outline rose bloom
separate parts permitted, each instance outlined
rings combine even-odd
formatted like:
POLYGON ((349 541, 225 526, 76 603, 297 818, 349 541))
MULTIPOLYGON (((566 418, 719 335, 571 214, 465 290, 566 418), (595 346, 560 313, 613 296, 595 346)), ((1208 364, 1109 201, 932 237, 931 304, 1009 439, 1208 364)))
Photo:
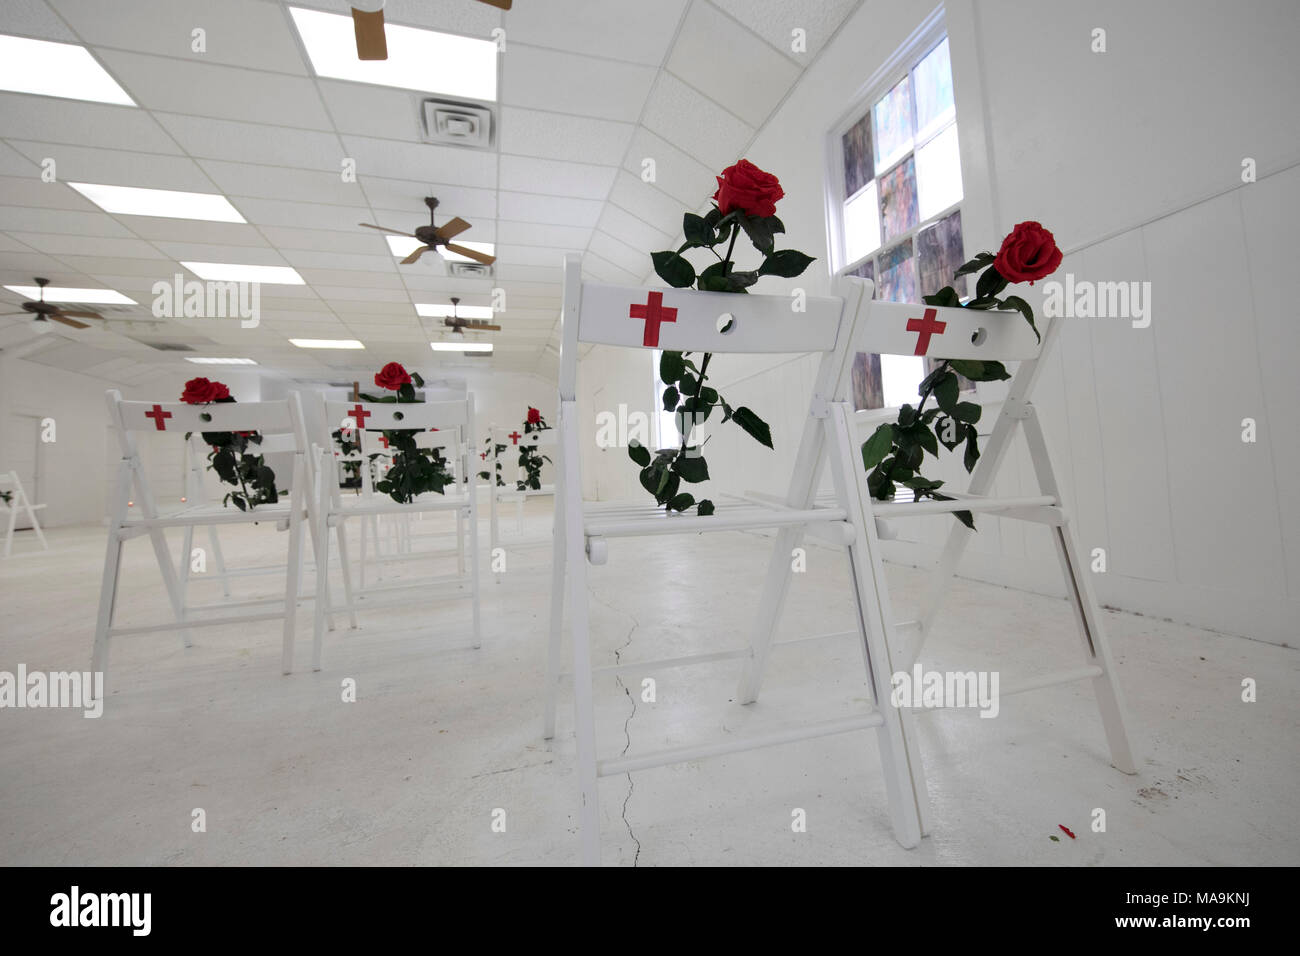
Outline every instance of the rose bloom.
POLYGON ((529 407, 526 420, 528 424, 539 424, 541 420, 541 415, 539 410, 535 408, 529 407))
POLYGON ((1036 220, 1018 223, 1004 240, 993 264, 998 273, 1010 282, 1028 282, 1032 285, 1034 281, 1048 276, 1058 268, 1063 258, 1051 232, 1045 229, 1036 220))
POLYGON ((202 377, 197 377, 186 382, 180 401, 189 404, 206 404, 229 399, 230 395, 228 387, 222 383, 208 380, 202 377))
POLYGON ((723 216, 737 209, 749 217, 764 218, 775 216, 776 204, 785 195, 778 178, 743 159, 736 164, 724 170, 721 176, 715 177, 719 185, 713 198, 723 216))
POLYGON ((412 383, 412 378, 400 363, 390 361, 374 377, 374 383, 378 386, 388 390, 397 391, 403 385, 412 383))

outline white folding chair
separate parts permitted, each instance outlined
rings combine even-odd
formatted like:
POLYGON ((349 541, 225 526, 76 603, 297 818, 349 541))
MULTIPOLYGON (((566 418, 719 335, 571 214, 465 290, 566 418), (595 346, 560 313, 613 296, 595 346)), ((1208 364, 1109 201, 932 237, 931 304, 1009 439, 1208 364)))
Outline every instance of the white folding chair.
MULTIPOLYGON (((385 515, 416 515, 423 512, 454 512, 458 519, 458 538, 463 540, 466 527, 469 540, 468 576, 462 560, 458 574, 431 582, 469 586, 472 609, 473 647, 480 647, 480 603, 476 487, 475 472, 468 466, 474 431, 474 406, 472 393, 453 401, 398 403, 324 401, 324 421, 330 430, 342 425, 352 430, 361 446, 360 454, 364 460, 382 450, 380 431, 416 430, 431 435, 417 435, 417 444, 429 447, 450 447, 456 459, 449 466, 458 480, 446 487, 444 494, 427 492, 404 504, 373 490, 367 469, 363 467, 363 495, 342 496, 337 481, 318 480, 320 475, 334 475, 333 452, 328 440, 317 446, 314 453, 318 456, 316 499, 317 594, 313 651, 313 669, 320 669, 326 615, 337 609, 356 613, 362 593, 353 588, 347 554, 345 520, 385 515), (329 591, 329 528, 336 530, 346 605, 333 604, 329 591), (468 482, 458 479, 468 474, 468 482)), ((427 592, 430 580, 387 586, 384 591, 418 588, 427 592)), ((412 600, 428 601, 427 593, 412 600)))
POLYGON ((282 619, 282 670, 286 675, 292 671, 294 630, 300 572, 302 523, 307 516, 306 436, 297 394, 285 400, 254 403, 217 403, 205 405, 124 401, 117 389, 106 392, 110 421, 118 433, 121 452, 112 507, 91 670, 105 671, 111 637, 176 630, 187 648, 191 646, 189 628, 282 619), (259 505, 248 511, 209 502, 190 503, 175 513, 161 514, 141 461, 135 432, 168 431, 180 436, 187 432, 255 431, 265 435, 292 435, 293 462, 288 501, 259 505), (164 533, 167 528, 191 528, 253 522, 271 525, 287 523, 288 541, 284 598, 219 604, 201 608, 186 607, 164 533), (114 627, 123 548, 128 538, 149 535, 174 615, 173 623, 127 627, 114 627), (278 605, 276 610, 233 615, 206 616, 207 611, 278 605), (128 511, 133 489, 136 515, 128 511))
MULTIPOLYGON (((942 489, 953 501, 868 500, 869 516, 885 520, 965 511, 1040 524, 1048 527, 1065 579, 1065 590, 1082 638, 1083 660, 1079 667, 1001 686, 999 697, 1082 680, 1091 680, 1114 767, 1127 774, 1136 773, 1136 763, 1126 727, 1126 710, 1087 564, 1081 557, 1070 523, 1070 515, 1053 470, 1042 425, 1029 397, 1042 368, 1042 360, 1057 339, 1062 320, 1051 321, 1040 343, 1018 312, 996 312, 873 301, 867 320, 863 351, 897 355, 924 355, 937 359, 1020 360, 1004 402, 964 493, 942 489), (1023 430, 1040 494, 1003 497, 989 495, 996 475, 1018 429, 1023 430)), ((964 550, 973 532, 954 518, 944 550, 931 577, 920 620, 895 624, 889 612, 887 588, 880 588, 884 626, 891 646, 898 648, 904 671, 912 669, 932 628, 964 550)), ((759 652, 742 694, 755 695, 761 677, 763 657, 759 652)), ((874 551, 877 523, 867 524, 874 551)))
POLYGON ((47 508, 45 503, 33 504, 28 497, 21 483, 17 471, 0 473, 0 490, 8 490, 11 498, 7 503, 0 497, 0 508, 8 514, 6 538, 4 548, 4 558, 11 555, 17 520, 20 513, 25 512, 33 530, 40 542, 43 550, 48 550, 48 546, 35 511, 47 508))
MULTIPOLYGON (((561 627, 566 586, 571 618, 576 749, 581 800, 580 825, 583 863, 599 864, 598 779, 603 776, 866 728, 877 729, 893 833, 903 847, 915 847, 921 839, 920 807, 906 736, 911 732, 910 715, 890 706, 891 650, 878 623, 881 609, 877 591, 879 557, 867 532, 866 476, 851 434, 850 373, 861 316, 870 303, 871 283, 860 279, 839 280, 840 298, 808 298, 805 312, 793 314, 789 297, 619 287, 581 282, 580 256, 566 255, 559 382, 559 453, 545 729, 546 738, 554 735, 557 685, 560 679, 561 627), (697 655, 700 662, 734 656, 751 664, 765 648, 758 646, 778 617, 790 569, 790 552, 802 529, 846 544, 866 674, 874 705, 866 712, 796 725, 714 743, 696 744, 640 755, 602 759, 596 753, 586 563, 604 564, 611 537, 750 529, 773 528, 777 533, 755 645, 751 650, 697 655), (718 353, 821 353, 821 359, 788 495, 779 506, 756 502, 728 502, 710 517, 672 515, 650 504, 587 505, 582 501, 576 396, 577 348, 580 343, 718 353), (832 507, 819 507, 813 502, 822 470, 829 465, 836 497, 832 507), (654 312, 658 317, 657 335, 643 334, 649 320, 632 317, 654 312)), ((691 658, 639 663, 639 667, 682 666, 691 658)))
POLYGON ((516 507, 516 528, 519 535, 523 534, 524 504, 529 497, 555 495, 555 484, 543 484, 537 489, 518 489, 517 484, 524 470, 517 464, 519 452, 524 448, 544 449, 554 452, 559 446, 558 429, 552 428, 524 434, 517 429, 494 425, 489 429, 490 451, 488 462, 490 501, 490 547, 493 552, 500 545, 499 506, 508 502, 514 502, 516 507), (506 484, 499 486, 495 484, 498 473, 506 484))

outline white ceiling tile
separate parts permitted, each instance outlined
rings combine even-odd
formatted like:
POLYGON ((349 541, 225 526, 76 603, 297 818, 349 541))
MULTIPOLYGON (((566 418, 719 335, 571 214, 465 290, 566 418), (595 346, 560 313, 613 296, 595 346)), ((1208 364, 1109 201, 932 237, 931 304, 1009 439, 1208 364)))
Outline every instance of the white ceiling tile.
POLYGON ((498 195, 501 218, 521 222, 532 222, 593 228, 605 205, 602 201, 551 196, 542 196, 525 193, 503 192, 498 195))
POLYGON ((604 200, 613 182, 616 169, 611 167, 507 155, 501 157, 500 189, 604 200))
POLYGON ((598 230, 593 235, 588 251, 597 255, 632 274, 636 274, 650 268, 650 253, 657 250, 641 250, 628 245, 598 230))
POLYGON ((454 185, 495 188, 497 178, 496 154, 483 151, 410 142, 399 142, 344 135, 343 142, 346 157, 356 159, 356 171, 359 176, 374 176, 415 181, 445 182, 454 185))
POLYGON ((271 245, 279 249, 308 250, 365 255, 374 255, 376 249, 370 231, 361 229, 346 231, 319 230, 277 226, 261 226, 259 231, 271 245))
POLYGON ((631 0, 549 0, 545 3, 527 3, 520 1, 505 18, 508 41, 507 58, 511 54, 515 43, 530 44, 578 53, 599 52, 603 57, 658 67, 671 43, 686 0, 658 0, 654 4, 631 0))
POLYGON ((153 110, 183 112, 190 115, 223 118, 319 130, 332 129, 312 79, 235 67, 100 48, 96 52, 140 106, 153 110))
POLYGON ((499 142, 502 153, 610 165, 620 165, 636 125, 632 124, 508 106, 502 106, 499 142))
POLYGON ((561 267, 563 253, 570 251, 582 251, 578 248, 566 249, 551 246, 519 245, 500 244, 495 248, 498 264, 549 266, 561 267))
POLYGON ((720 170, 735 162, 740 152, 752 137, 755 129, 672 75, 666 73, 661 75, 647 103, 643 123, 647 128, 694 155, 708 167, 720 170))
POLYGON ((131 231, 141 238, 153 241, 170 241, 262 246, 267 242, 254 226, 248 224, 134 216, 124 216, 119 220, 129 227, 131 231))
POLYGON ((346 231, 359 228, 356 223, 367 220, 366 210, 348 206, 338 206, 260 198, 240 198, 239 208, 247 220, 255 225, 280 226, 346 231))
POLYGON ((691 208, 695 208, 703 198, 712 194, 717 188, 715 176, 725 167, 721 167, 715 172, 698 160, 669 143, 661 137, 639 126, 631 146, 625 168, 639 178, 645 168, 644 159, 654 160, 654 185, 691 208))
POLYGON ((278 4, 257 0, 222 0, 221 4, 205 0, 137 0, 113 5, 112 16, 106 16, 103 0, 53 0, 53 5, 87 43, 199 61, 306 75, 306 67, 285 13, 278 4), (191 32, 197 28, 204 29, 205 51, 196 53, 191 32))
POLYGON ((585 248, 590 238, 591 230, 575 227, 503 221, 499 222, 497 227, 498 239, 502 244, 509 244, 554 247, 558 249, 580 249, 585 248))
POLYGON ((85 254, 68 254, 60 257, 67 267, 79 270, 89 275, 100 276, 135 276, 148 277, 151 283, 160 277, 172 275, 183 270, 177 262, 164 257, 161 252, 154 250, 151 257, 138 257, 124 258, 113 255, 85 254))
POLYGON ((620 171, 610 197, 611 202, 665 233, 676 236, 680 231, 683 213, 687 211, 677 200, 625 171, 620 171))
POLYGON ((632 122, 637 120, 656 73, 655 68, 510 43, 502 65, 502 99, 515 106, 632 122))
POLYGON ((342 152, 337 134, 272 126, 159 112, 154 115, 191 156, 204 158, 328 171, 341 175, 342 152))
POLYGON ((4 14, 4 32, 9 34, 63 42, 78 42, 77 36, 50 8, 43 0, 6 0, 4 14))
POLYGON ((597 226, 599 230, 634 248, 644 250, 648 253, 668 248, 674 241, 674 236, 662 231, 619 207, 611 203, 606 205, 597 226))
POLYGON ((359 83, 325 79, 319 81, 321 94, 335 127, 339 132, 371 137, 404 141, 418 140, 422 132, 421 102, 426 94, 359 83))
POLYGON ((555 285, 558 290, 563 281, 562 266, 558 265, 551 267, 506 264, 497 266, 497 276, 504 281, 545 282, 555 285))
POLYGON ((41 172, 39 161, 34 161, 21 154, 10 146, 5 144, 0 144, 0 173, 7 176, 30 177, 39 177, 41 172))
POLYGON ((757 36, 708 3, 695 3, 688 13, 667 64, 671 72, 698 90, 707 91, 709 96, 753 127, 760 126, 799 76, 800 68, 757 36))
POLYGON ((640 277, 609 262, 596 254, 588 254, 583 257, 583 272, 601 282, 624 285, 639 285, 640 277))
POLYGON ((326 294, 318 283, 330 276, 329 269, 338 281, 330 284, 347 284, 348 280, 342 277, 339 270, 346 270, 364 273, 388 273, 392 275, 392 283, 397 285, 396 266, 398 260, 390 255, 360 255, 317 251, 281 249, 280 251, 289 264, 300 270, 308 269, 317 270, 315 280, 311 280, 321 294, 326 294))
POLYGON ((143 240, 128 238, 115 238, 45 233, 13 232, 15 238, 41 252, 55 256, 78 255, 152 259, 158 259, 158 250, 143 240))
POLYGON ((10 138, 173 154, 180 154, 180 149, 148 112, 135 107, 68 100, 14 93, 0 93, 0 115, 3 119, 3 136, 10 138))
POLYGON ((10 145, 38 164, 46 158, 54 158, 57 177, 61 182, 84 182, 206 192, 212 192, 211 183, 194 161, 184 157, 27 141, 10 141, 10 145))
POLYGON ((121 225, 114 218, 103 212, 88 212, 46 208, 0 206, 0 223, 7 232, 27 232, 60 233, 95 236, 132 237, 132 232, 121 225))
MULTIPOLYGON (((344 182, 339 172, 327 172, 203 159, 198 161, 220 191, 229 197, 246 197, 291 200, 364 208, 369 204, 358 183, 344 182)), ((237 198, 234 205, 240 206, 237 198)))
POLYGON ((44 183, 37 177, 0 176, 0 204, 57 209, 66 209, 90 212, 100 209, 75 190, 63 183, 44 183))
POLYGON ((250 246, 230 246, 188 242, 168 242, 164 241, 155 243, 159 251, 173 258, 177 264, 182 261, 209 262, 282 266, 287 264, 279 252, 267 246, 258 247, 250 246))
POLYGON ((858 6, 860 0, 711 0, 714 4, 748 27, 789 58, 805 67, 810 64, 848 14, 858 6), (792 32, 795 28, 805 30, 807 51, 802 53, 792 51, 792 32))

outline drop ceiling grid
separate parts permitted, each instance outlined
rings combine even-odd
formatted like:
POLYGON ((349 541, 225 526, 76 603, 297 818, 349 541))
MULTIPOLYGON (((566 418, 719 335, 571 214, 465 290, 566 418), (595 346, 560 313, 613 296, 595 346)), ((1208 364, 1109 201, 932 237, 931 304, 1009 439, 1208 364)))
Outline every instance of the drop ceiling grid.
MULTIPOLYGON (((401 269, 381 245, 377 253, 367 255, 341 246, 348 231, 340 227, 356 213, 368 212, 372 221, 401 227, 392 219, 395 194, 418 183, 417 179, 358 173, 359 201, 333 202, 345 198, 345 191, 335 191, 324 201, 242 195, 238 188, 230 188, 230 174, 256 175, 257 171, 277 170, 294 177, 310 175, 313 169, 324 176, 336 175, 336 167, 316 148, 317 157, 303 156, 304 146, 311 138, 337 143, 337 156, 351 156, 350 145, 391 153, 400 144, 413 146, 412 140, 360 135, 354 122, 340 121, 334 111, 352 94, 354 103, 381 96, 396 102, 404 97, 411 105, 411 132, 418 130, 415 104, 424 94, 319 78, 311 70, 287 11, 287 0, 251 0, 259 8, 278 7, 283 33, 279 38, 260 37, 271 49, 299 51, 294 68, 275 69, 276 64, 289 62, 271 57, 243 58, 233 52, 197 62, 192 56, 159 55, 156 47, 134 48, 122 38, 138 35, 118 24, 117 34, 95 19, 92 0, 50 0, 50 4, 35 4, 38 12, 31 15, 41 24, 27 32, 87 45, 138 102, 144 102, 138 87, 149 87, 148 105, 137 109, 114 107, 135 116, 146 116, 158 133, 148 135, 149 150, 132 151, 98 146, 85 149, 85 155, 103 156, 106 148, 116 154, 157 157, 168 155, 191 165, 204 184, 200 191, 213 190, 231 198, 249 221, 250 230, 239 232, 237 243, 229 240, 235 233, 228 232, 214 242, 195 242, 188 245, 214 247, 209 251, 230 255, 242 250, 246 260, 291 265, 306 273, 316 269, 323 273, 308 280, 318 297, 315 303, 330 317, 322 316, 322 322, 357 320, 356 301, 342 296, 356 296, 359 285, 368 288, 372 283, 349 280, 339 287, 335 273, 351 260, 353 273, 370 272, 377 278, 391 274, 413 301, 427 300, 433 292, 444 296, 455 283, 401 269), (316 101, 310 107, 300 93, 290 93, 307 118, 295 113, 291 125, 280 125, 279 103, 272 103, 250 120, 246 111, 231 111, 220 97, 173 98, 176 84, 167 81, 169 60, 182 65, 170 68, 189 75, 224 79, 238 76, 244 89, 265 89, 264 83, 299 92, 310 86, 316 101), (82 24, 98 24, 91 42, 68 18, 55 11, 69 11, 82 24), (218 149, 211 141, 226 142, 234 156, 206 155, 218 149), (221 132, 208 134, 208 145, 199 144, 195 131, 211 128, 221 132), (315 216, 309 225, 294 219, 297 207, 303 207, 303 217, 315 216), (371 191, 386 198, 383 207, 372 201, 371 191), (334 244, 335 248, 298 248, 295 241, 309 247, 334 244), (337 206, 339 213, 330 213, 321 206, 337 206), (266 151, 258 152, 256 143, 266 142, 266 151), (163 91, 173 96, 158 103, 163 91), (163 71, 158 77, 151 74, 156 68, 163 71), (274 155, 270 150, 279 149, 282 155, 274 155), (297 148, 289 144, 297 136, 297 148), (277 148, 277 136, 285 141, 277 148), (265 261, 247 256, 266 256, 265 261), (194 100, 201 102, 195 113, 194 100)), ((525 35, 524 42, 507 35, 506 58, 498 58, 499 99, 496 107, 501 120, 511 115, 532 123, 531 135, 502 132, 493 153, 491 190, 496 214, 490 220, 474 219, 479 240, 496 240, 501 253, 504 246, 524 250, 535 248, 540 256, 553 249, 557 262, 563 248, 576 246, 592 259, 590 272, 615 281, 636 281, 629 269, 632 253, 652 251, 639 249, 646 236, 667 236, 667 222, 655 222, 613 198, 621 171, 639 168, 632 153, 648 132, 643 123, 652 100, 664 84, 680 84, 751 134, 754 127, 732 108, 696 88, 676 72, 669 72, 673 55, 688 21, 715 23, 723 18, 736 26, 731 39, 743 48, 776 51, 789 64, 789 54, 775 46, 749 23, 742 22, 722 4, 713 5, 703 0, 680 0, 659 7, 653 16, 663 20, 663 9, 680 11, 671 35, 665 35, 654 76, 642 100, 635 124, 579 112, 571 113, 520 105, 512 95, 505 75, 511 48, 578 59, 573 62, 620 62, 617 57, 593 52, 584 46, 581 31, 565 31, 559 38, 534 24, 511 33, 525 35), (603 155, 591 156, 576 147, 566 151, 545 141, 547 122, 587 132, 596 144, 604 133, 614 131, 620 140, 627 137, 620 160, 610 146, 603 155), (509 205, 518 220, 501 217, 503 166, 509 174, 509 205), (555 177, 569 177, 569 182, 530 190, 531 181, 548 172, 555 177), (592 191, 586 182, 601 169, 608 170, 608 185, 592 191), (618 222, 606 214, 613 208, 626 219, 618 222), (573 195, 577 191, 591 198, 573 195)), ((23 270, 33 259, 46 258, 63 266, 64 273, 98 279, 107 273, 82 272, 77 266, 112 257, 167 261, 172 268, 187 244, 178 237, 187 234, 169 227, 165 221, 131 222, 139 217, 109 217, 114 232, 128 244, 115 247, 113 242, 69 242, 49 238, 39 229, 14 230, 6 239, 24 252, 0 252, 0 256, 23 255, 23 270)), ((698 166, 685 175, 692 179, 713 166, 697 155, 704 142, 697 134, 662 128, 658 138, 698 166)), ((512 274, 543 280, 527 283, 529 297, 558 306, 560 288, 558 282, 544 277, 559 275, 535 260, 512 274)), ((175 8, 174 23, 214 21, 213 7, 191 1, 168 5, 175 8)), ((15 143, 28 145, 28 176, 35 172, 30 147, 56 146, 58 140, 70 137, 66 121, 62 130, 45 131, 47 143, 7 136, 3 140, 7 148, 16 148, 15 143)), ((418 5, 389 0, 390 22, 419 22, 418 5)), ((657 183, 643 185, 680 206, 688 183, 674 182, 677 198, 657 183)), ((303 5, 346 12, 347 3, 336 0, 309 0, 303 5)), ((509 277, 515 267, 502 256, 501 271, 503 286, 516 285, 509 277)), ((61 100, 52 109, 87 110, 92 104, 61 100)), ((500 14, 477 15, 479 25, 502 23, 500 14)), ((464 177, 445 177, 462 181, 444 184, 450 190, 476 188, 465 184, 464 177)), ((49 98, 28 97, 39 105, 31 113, 50 108, 49 98)), ((583 6, 570 0, 558 0, 559 12, 583 6)), ((748 104, 749 119, 759 116, 758 105, 748 104)), ((460 214, 448 200, 443 202, 448 215, 460 214)), ((197 227, 188 234, 202 240, 205 230, 197 227)), ((75 217, 63 217, 64 229, 72 228, 75 217)), ((641 65, 652 66, 649 55, 640 57, 641 65)), ((706 179, 700 186, 706 196, 711 183, 706 179)), ((703 38, 694 36, 688 38, 697 48, 703 38)), ((4 163, 0 163, 0 174, 12 171, 4 163)), ((790 83, 803 71, 796 65, 790 83)), ((485 30, 477 29, 468 34, 482 36, 485 30)), ((509 332, 509 326, 500 346, 505 347, 509 332)), ((237 7, 247 8, 250 0, 243 0, 237 7)), ((7 99, 23 94, 0 94, 7 99)), ((551 25, 543 16, 542 27, 551 25)), ((382 235, 373 237, 382 244, 382 235)), ((239 19, 232 13, 227 20, 239 19)), ((180 176, 179 166, 172 173, 180 176)))

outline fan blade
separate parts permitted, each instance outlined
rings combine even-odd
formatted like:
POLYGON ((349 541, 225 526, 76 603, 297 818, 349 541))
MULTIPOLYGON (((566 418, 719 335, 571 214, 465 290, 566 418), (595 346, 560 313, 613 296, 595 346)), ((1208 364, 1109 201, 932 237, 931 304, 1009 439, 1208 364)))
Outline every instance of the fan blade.
POLYGON ((448 317, 444 319, 444 324, 458 332, 462 332, 466 330, 477 331, 497 331, 501 330, 501 326, 497 325, 483 324, 462 319, 453 319, 448 317))
POLYGON ((50 320, 58 322, 79 329, 90 328, 88 324, 73 320, 66 317, 66 315, 75 313, 67 313, 63 314, 50 314, 46 317, 50 320))
POLYGON ((449 251, 466 257, 483 264, 490 265, 494 263, 496 257, 459 245, 448 243, 443 246, 449 251))
POLYGON ((388 57, 384 27, 384 17, 382 9, 373 12, 360 10, 354 7, 351 12, 354 23, 354 29, 358 58, 362 60, 386 60, 388 57))
POLYGON ((421 246, 401 261, 401 264, 412 264, 418 260, 428 248, 427 246, 421 246))
POLYGON ((470 324, 464 327, 472 331, 500 331, 502 327, 498 325, 482 324, 470 324))
POLYGON ((512 0, 481 0, 479 1, 503 10, 510 10, 512 7, 512 0))
MULTIPOLYGON (((97 313, 92 312, 65 310, 60 309, 56 316, 82 318, 90 318, 103 320, 103 316, 97 313)), ((50 317, 56 317, 54 314, 50 317)))
POLYGON ((471 224, 460 218, 458 217, 452 219, 435 229, 435 233, 443 240, 448 240, 471 228, 471 224))
POLYGON ((372 224, 364 223, 359 223, 360 226, 370 228, 387 233, 415 238, 416 238, 413 233, 408 233, 372 224))

